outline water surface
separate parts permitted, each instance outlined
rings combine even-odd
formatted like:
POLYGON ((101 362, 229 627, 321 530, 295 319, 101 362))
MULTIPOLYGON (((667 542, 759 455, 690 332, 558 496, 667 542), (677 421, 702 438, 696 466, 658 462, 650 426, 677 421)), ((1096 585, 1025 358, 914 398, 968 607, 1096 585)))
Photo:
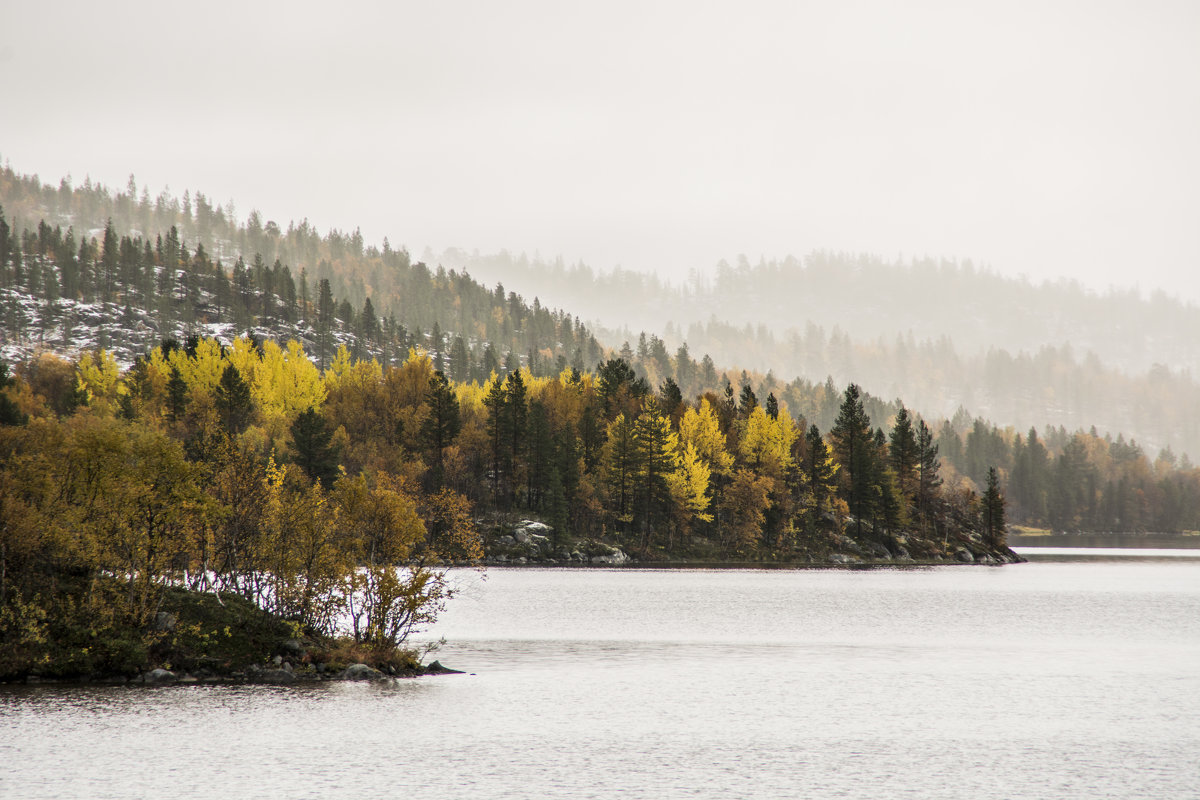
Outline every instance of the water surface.
POLYGON ((344 796, 544 797, 1151 798, 1200 797, 1200 560, 1182 558, 899 570, 695 571, 500 569, 456 574, 463 588, 433 633, 448 640, 436 657, 473 674, 422 678, 382 686, 331 684, 308 687, 0 688, 0 797, 271 797, 344 796))

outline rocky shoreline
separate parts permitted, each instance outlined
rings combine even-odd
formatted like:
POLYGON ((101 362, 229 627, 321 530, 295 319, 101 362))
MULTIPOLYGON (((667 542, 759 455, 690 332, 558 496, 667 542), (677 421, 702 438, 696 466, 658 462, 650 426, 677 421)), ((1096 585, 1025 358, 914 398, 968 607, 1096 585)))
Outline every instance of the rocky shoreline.
POLYGON ((577 540, 569 546, 554 544, 553 528, 535 519, 523 519, 513 523, 495 525, 485 539, 485 567, 609 567, 646 568, 844 568, 915 567, 975 564, 993 566, 1026 562, 1023 558, 1006 545, 989 547, 978 533, 970 531, 938 543, 912 536, 895 535, 859 540, 845 534, 826 533, 818 548, 800 557, 780 559, 742 560, 717 557, 675 559, 659 557, 640 557, 610 543, 592 539, 577 540))
POLYGON ((427 665, 397 670, 391 666, 378 669, 364 663, 355 663, 341 669, 324 669, 322 665, 302 665, 297 667, 277 656, 273 662, 266 666, 252 664, 240 669, 227 672, 216 672, 205 669, 190 671, 158 668, 133 676, 116 675, 67 678, 53 678, 34 675, 26 676, 20 683, 28 685, 60 684, 71 685, 117 685, 140 686, 207 685, 217 684, 232 685, 266 684, 271 685, 310 684, 330 682, 387 682, 425 676, 460 674, 465 672, 446 667, 436 660, 427 665))

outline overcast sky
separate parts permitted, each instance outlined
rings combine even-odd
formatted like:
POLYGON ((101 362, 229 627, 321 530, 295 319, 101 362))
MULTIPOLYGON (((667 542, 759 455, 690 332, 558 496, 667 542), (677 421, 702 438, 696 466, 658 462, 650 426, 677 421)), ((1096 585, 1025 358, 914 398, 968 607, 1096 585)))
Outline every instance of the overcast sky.
POLYGON ((0 155, 16 169, 56 183, 65 173, 122 188, 131 172, 154 193, 191 189, 281 223, 306 217, 322 230, 360 226, 367 241, 404 245, 418 255, 427 247, 522 251, 679 276, 746 253, 752 261, 824 249, 969 258, 1014 276, 1077 278, 1089 285, 1161 288, 1200 302, 1200 3, 1192 2, 788 2, 560 2, 201 3, 107 2, 17 1, 0 10, 0 74, 6 75, 0 119, 0 155))

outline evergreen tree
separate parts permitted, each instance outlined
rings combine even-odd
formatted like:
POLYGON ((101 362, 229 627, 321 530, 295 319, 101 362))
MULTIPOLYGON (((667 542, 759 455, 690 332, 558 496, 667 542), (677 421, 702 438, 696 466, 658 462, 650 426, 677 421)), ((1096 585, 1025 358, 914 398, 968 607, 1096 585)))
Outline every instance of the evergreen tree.
POLYGON ((8 268, 8 263, 12 246, 11 229, 4 215, 2 206, 0 206, 0 288, 6 287, 10 285, 10 280, 8 268))
POLYGON ((249 423, 252 406, 251 396, 249 384, 243 379, 238 369, 232 364, 226 364, 214 393, 215 403, 224 428, 230 434, 240 434, 249 423))
POLYGON ((917 494, 917 476, 918 446, 916 436, 908 410, 901 403, 889 440, 888 452, 891 468, 895 474, 900 492, 907 503, 915 502, 917 494))
POLYGON ((600 467, 607 490, 609 505, 607 510, 619 529, 626 532, 633 520, 634 492, 638 477, 638 457, 634 424, 622 412, 608 425, 606 438, 600 460, 600 467))
POLYGON ((432 488, 436 491, 444 486, 443 456, 445 448, 450 446, 462 428, 460 409, 456 396, 442 372, 436 371, 429 381, 429 390, 426 396, 426 402, 429 407, 429 413, 424 422, 423 437, 432 462, 430 480, 432 488))
POLYGON ((987 474, 987 484, 981 503, 981 519, 985 541, 991 546, 997 548, 1006 546, 1006 527, 1005 498, 1000 488, 998 472, 995 467, 989 467, 987 474))
POLYGON ((758 407, 758 400, 756 394, 748 383, 743 385, 739 396, 738 413, 741 418, 748 418, 753 411, 758 407))
POLYGON ((526 465, 526 503, 530 509, 543 509, 551 473, 555 471, 553 441, 546 407, 540 400, 534 400, 529 403, 527 424, 525 461, 526 465))
POLYGON ((364 302, 363 309, 359 319, 359 328, 363 339, 369 344, 377 342, 380 334, 379 325, 371 300, 368 297, 364 302))
POLYGON ((111 218, 109 218, 104 231, 101 264, 100 289, 101 297, 104 302, 109 302, 113 296, 113 287, 119 263, 119 243, 111 218))
POLYGON ((876 481, 876 453, 874 436, 861 397, 859 387, 851 382, 845 391, 843 401, 831 432, 835 454, 841 467, 843 477, 842 492, 851 513, 855 518, 857 534, 861 535, 864 518, 873 518, 878 502, 878 485, 876 481))
POLYGON ((778 419, 779 411, 778 401, 773 391, 768 394, 765 406, 765 410, 768 416, 773 420, 778 419))
MULTIPOLYGON (((170 376, 167 385, 167 406, 169 418, 175 422, 182 419, 188 403, 188 386, 177 366, 172 366, 170 376)), ((164 357, 169 353, 164 342, 164 357)))
POLYGON ((918 424, 916 438, 917 442, 916 489, 916 502, 918 513, 926 530, 935 510, 935 504, 938 489, 942 483, 940 475, 940 462, 938 458, 939 446, 933 442, 933 433, 922 419, 918 424))
POLYGON ((457 382, 466 382, 470 377, 470 355, 467 349, 466 344, 462 336, 455 336, 452 343, 450 353, 450 373, 453 380, 457 382))
POLYGON ((335 307, 331 289, 328 279, 321 279, 319 283, 317 307, 317 328, 318 366, 323 371, 326 366, 326 358, 331 349, 335 307))
POLYGON ((641 531, 640 546, 643 552, 648 550, 656 533, 662 530, 667 521, 672 498, 669 480, 678 465, 678 438, 671 428, 670 420, 663 414, 656 399, 649 397, 634 427, 634 440, 637 482, 635 491, 636 497, 636 509, 640 514, 641 531))
POLYGON ((8 365, 0 360, 0 425, 7 426, 23 425, 28 421, 28 417, 20 409, 4 389, 15 384, 15 381, 9 376, 8 365))
POLYGON ((829 509, 829 505, 837 489, 836 479, 839 467, 833 456, 832 452, 821 435, 818 428, 814 423, 806 434, 808 456, 806 466, 807 477, 812 497, 812 512, 809 523, 814 526, 821 515, 829 509))
POLYGON ((290 429, 292 440, 291 446, 293 462, 299 466, 312 481, 319 482, 326 487, 330 487, 339 474, 338 464, 340 448, 332 442, 333 434, 322 415, 312 407, 297 416, 290 429))

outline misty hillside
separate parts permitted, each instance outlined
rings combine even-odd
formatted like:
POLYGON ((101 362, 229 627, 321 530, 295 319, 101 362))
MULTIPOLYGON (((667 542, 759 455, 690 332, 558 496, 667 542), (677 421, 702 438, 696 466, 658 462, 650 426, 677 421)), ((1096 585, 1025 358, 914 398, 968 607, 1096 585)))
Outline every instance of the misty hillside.
MULTIPOLYGON (((503 275, 553 304, 588 310, 587 317, 614 329, 657 330, 668 320, 683 332, 714 319, 736 327, 766 328, 781 339, 809 333, 814 326, 828 337, 837 329, 859 341, 907 339, 922 342, 950 338, 959 354, 967 358, 1001 347, 1014 355, 1033 354, 1046 347, 1070 348, 1081 357, 1094 352, 1105 365, 1138 375, 1159 364, 1174 370, 1200 371, 1200 351, 1193 345, 1200 335, 1200 309, 1156 291, 1148 299, 1132 288, 1095 293, 1072 281, 1035 283, 1001 276, 966 261, 923 259, 888 261, 875 256, 818 251, 801 258, 751 263, 742 256, 735 266, 721 260, 712 271, 699 266, 682 286, 665 283, 655 276, 618 269, 604 273, 581 264, 570 265, 508 254, 477 255, 451 249, 435 260, 449 267, 465 268, 486 283, 503 275)), ((1136 267, 1131 265, 1130 284, 1137 281, 1136 267)))
POLYGON ((856 381, 876 395, 900 399, 929 415, 951 417, 960 409, 1018 430, 1049 425, 1131 434, 1150 448, 1200 453, 1200 424, 1191 410, 1200 407, 1200 389, 1193 377, 1200 365, 1200 309, 1157 293, 1147 300, 1134 291, 1089 292, 1076 283, 1032 285, 962 263, 926 261, 903 263, 817 252, 801 261, 719 264, 714 277, 695 273, 685 286, 670 286, 654 276, 620 270, 605 272, 503 253, 489 257, 449 250, 440 261, 486 279, 506 274, 546 300, 585 311, 602 340, 635 342, 639 329, 657 333, 672 349, 685 341, 692 352, 706 352, 717 362, 772 374, 781 379, 856 381))

